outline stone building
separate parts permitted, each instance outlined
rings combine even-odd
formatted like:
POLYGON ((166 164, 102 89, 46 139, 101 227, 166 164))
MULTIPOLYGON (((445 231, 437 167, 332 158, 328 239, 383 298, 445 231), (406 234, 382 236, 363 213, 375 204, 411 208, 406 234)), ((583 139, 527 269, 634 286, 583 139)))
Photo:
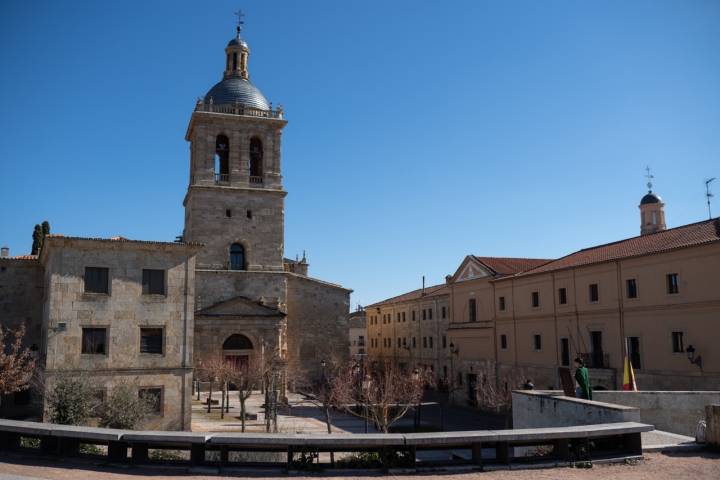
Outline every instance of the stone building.
MULTIPOLYGON (((278 369, 309 378, 318 372, 322 355, 344 359, 349 355, 348 318, 350 289, 309 277, 307 256, 295 261, 284 258, 284 198, 281 162, 281 133, 287 123, 282 107, 274 108, 250 81, 248 66, 250 49, 238 32, 225 48, 223 77, 194 107, 185 138, 190 143, 189 182, 184 201, 185 223, 182 240, 173 243, 50 236, 38 257, 0 258, 0 312, 3 327, 28 324, 27 344, 36 346, 42 367, 52 376, 65 372, 90 374, 106 392, 118 381, 128 380, 139 387, 139 394, 159 394, 158 416, 149 427, 186 430, 190 425, 189 391, 193 368, 212 356, 243 364, 252 356, 275 359, 278 369), (145 281, 164 282, 164 294, 145 294, 145 281), (99 277, 107 282, 107 291, 89 292, 86 285, 99 277), (87 353, 85 340, 103 344, 103 351, 87 353), (152 332, 152 343, 161 353, 142 351, 145 340, 152 332)), ((13 408, 13 402, 3 402, 3 409, 13 408)))
POLYGON ((368 354, 370 362, 387 360, 395 362, 403 369, 426 368, 431 370, 439 381, 447 381, 450 374, 450 351, 446 332, 451 314, 451 307, 449 299, 449 288, 443 284, 419 289, 366 306, 368 354))
POLYGON ((448 335, 458 346, 459 383, 473 381, 473 370, 488 362, 496 367, 498 378, 529 377, 538 388, 559 388, 558 367, 572 367, 573 359, 581 356, 589 367, 592 384, 597 388, 622 389, 622 369, 624 358, 628 355, 635 370, 638 388, 642 390, 716 390, 720 384, 720 356, 716 347, 719 336, 717 321, 720 297, 720 220, 714 219, 665 230, 662 199, 650 191, 641 201, 641 236, 581 250, 556 260, 545 262, 512 275, 473 281, 474 301, 464 292, 471 283, 452 281, 454 311, 472 301, 479 307, 474 325, 461 316, 453 316, 448 335))
POLYGON ((359 307, 355 312, 350 313, 348 320, 348 329, 350 349, 350 358, 357 359, 364 358, 367 354, 367 345, 366 341, 367 335, 367 326, 365 310, 359 307))

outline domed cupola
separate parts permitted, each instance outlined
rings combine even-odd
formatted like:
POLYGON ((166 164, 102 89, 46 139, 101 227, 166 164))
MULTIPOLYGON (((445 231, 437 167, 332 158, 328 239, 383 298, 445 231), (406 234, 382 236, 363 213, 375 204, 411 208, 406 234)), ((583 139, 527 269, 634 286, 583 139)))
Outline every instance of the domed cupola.
POLYGON ((652 191, 652 180, 654 176, 650 174, 650 167, 645 168, 647 172, 646 176, 647 180, 648 193, 643 196, 639 206, 641 213, 641 235, 644 235, 661 231, 666 229, 664 209, 664 204, 661 197, 652 191))
POLYGON ((248 45, 241 37, 241 28, 244 22, 239 18, 236 37, 230 41, 225 49, 226 57, 226 64, 223 79, 211 88, 204 97, 204 103, 218 105, 238 105, 263 110, 271 110, 270 104, 264 96, 249 80, 248 61, 250 51, 248 45))

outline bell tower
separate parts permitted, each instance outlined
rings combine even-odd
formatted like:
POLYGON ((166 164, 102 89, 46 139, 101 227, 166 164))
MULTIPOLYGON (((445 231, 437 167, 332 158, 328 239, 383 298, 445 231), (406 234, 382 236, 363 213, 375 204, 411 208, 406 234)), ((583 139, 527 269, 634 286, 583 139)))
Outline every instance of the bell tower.
POLYGON ((650 168, 646 167, 646 173, 648 193, 642 197, 639 207, 641 214, 641 235, 644 235, 661 231, 666 229, 664 209, 664 204, 661 197, 652 191, 652 180, 654 177, 650 172, 650 168))
POLYGON ((190 172, 188 189, 184 200, 185 216, 184 241, 203 243, 206 247, 198 254, 196 268, 202 270, 282 271, 284 244, 284 196, 281 172, 281 135, 286 122, 282 107, 273 108, 261 92, 251 83, 248 66, 250 49, 241 36, 242 21, 239 20, 235 37, 225 47, 225 67, 222 80, 213 86, 196 104, 187 129, 186 140, 190 142, 190 172))

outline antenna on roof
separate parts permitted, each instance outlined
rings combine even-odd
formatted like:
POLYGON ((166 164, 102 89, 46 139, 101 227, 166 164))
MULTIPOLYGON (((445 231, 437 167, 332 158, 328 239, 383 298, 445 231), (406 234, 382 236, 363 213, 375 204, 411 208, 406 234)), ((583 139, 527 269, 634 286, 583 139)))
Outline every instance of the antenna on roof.
POLYGON ((652 179, 655 177, 650 173, 651 171, 649 166, 646 166, 646 172, 647 172, 645 176, 647 178, 648 182, 646 183, 650 193, 652 190, 652 179))
POLYGON ((425 277, 423 274, 422 279, 422 291, 421 295, 424 296, 425 294, 425 277))
POLYGON ((711 199, 714 195, 710 192, 709 186, 711 182, 712 182, 717 179, 714 177, 705 181, 706 190, 706 194, 708 210, 709 219, 712 219, 711 210, 711 199))

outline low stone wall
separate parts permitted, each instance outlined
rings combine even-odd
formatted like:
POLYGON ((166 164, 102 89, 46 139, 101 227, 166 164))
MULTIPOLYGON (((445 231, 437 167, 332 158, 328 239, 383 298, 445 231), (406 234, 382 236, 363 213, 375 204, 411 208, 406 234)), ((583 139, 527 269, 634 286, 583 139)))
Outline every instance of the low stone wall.
POLYGON ((720 405, 708 405, 706 408, 706 420, 707 424, 705 440, 709 444, 715 447, 720 447, 720 405))
POLYGON ((640 412, 638 408, 596 401, 592 401, 563 396, 561 392, 539 391, 512 391, 513 428, 536 428, 559 427, 625 422, 640 422, 640 412))
POLYGON ((694 437, 698 422, 705 418, 705 406, 713 404, 720 404, 720 391, 594 391, 593 398, 599 401, 639 408, 641 422, 655 425, 656 429, 694 437))

